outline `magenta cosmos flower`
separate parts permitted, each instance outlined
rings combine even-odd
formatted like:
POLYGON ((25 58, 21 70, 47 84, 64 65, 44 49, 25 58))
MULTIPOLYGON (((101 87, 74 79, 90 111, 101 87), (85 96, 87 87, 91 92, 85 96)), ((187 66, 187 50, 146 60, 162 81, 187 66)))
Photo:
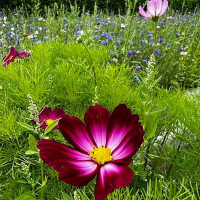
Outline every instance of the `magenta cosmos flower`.
POLYGON ((147 2, 147 11, 145 12, 143 8, 140 5, 139 8, 139 13, 146 19, 152 19, 153 21, 157 21, 159 17, 163 15, 166 11, 168 7, 168 2, 167 0, 161 1, 163 0, 152 0, 147 2))
POLYGON ((111 115, 107 109, 98 105, 90 107, 85 114, 84 118, 85 124, 79 119, 74 116, 65 115, 59 122, 60 130, 65 138, 73 147, 68 146, 51 140, 42 140, 38 142, 37 146, 40 151, 40 156, 43 161, 56 170, 59 174, 59 179, 66 183, 76 186, 85 186, 97 175, 97 179, 95 189, 95 200, 105 200, 110 193, 119 188, 129 185, 133 177, 133 172, 128 166, 132 161, 132 157, 138 150, 143 142, 144 131, 137 114, 132 115, 131 110, 127 108, 124 104, 121 104, 115 108, 111 115))
MULTIPOLYGON (((46 129, 47 126, 51 124, 56 120, 61 119, 65 114, 66 113, 62 110, 58 108, 57 108, 53 110, 50 109, 52 108, 46 107, 40 112, 40 113, 38 117, 39 117, 39 122, 41 125, 40 129, 46 129)), ((59 125, 56 125, 54 128, 54 130, 57 129, 59 129, 59 125)))
POLYGON ((20 58, 26 57, 30 57, 31 55, 23 51, 20 53, 13 47, 12 48, 11 46, 10 51, 7 57, 5 56, 3 59, 4 65, 2 66, 6 66, 15 60, 15 58, 19 57, 20 58))

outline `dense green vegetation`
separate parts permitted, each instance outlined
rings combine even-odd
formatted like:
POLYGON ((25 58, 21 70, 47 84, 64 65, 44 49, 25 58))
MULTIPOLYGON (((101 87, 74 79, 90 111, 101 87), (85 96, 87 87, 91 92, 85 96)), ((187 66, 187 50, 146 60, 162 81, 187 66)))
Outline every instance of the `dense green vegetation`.
MULTIPOLYGON (((94 0, 84 0, 86 1, 78 0, 58 0, 60 1, 52 0, 39 0, 41 1, 33 0, 0 0, 0 5, 1 3, 2 8, 11 9, 24 5, 26 6, 28 10, 32 10, 31 9, 34 5, 39 4, 40 10, 44 10, 45 6, 53 7, 55 3, 59 5, 57 6, 60 7, 63 3, 65 6, 67 10, 70 6, 71 3, 73 5, 77 3, 78 7, 82 8, 85 7, 86 11, 88 11, 92 12, 95 5, 96 3, 99 9, 100 10, 104 10, 108 9, 111 12, 119 13, 117 12, 125 13, 127 7, 126 7, 129 3, 130 2, 137 5, 138 8, 138 6, 146 3, 146 0, 94 0)), ((198 0, 183 0, 185 1, 179 0, 169 0, 172 9, 181 11, 184 10, 189 10, 191 11, 195 9, 200 6, 199 5, 200 1, 198 0)))

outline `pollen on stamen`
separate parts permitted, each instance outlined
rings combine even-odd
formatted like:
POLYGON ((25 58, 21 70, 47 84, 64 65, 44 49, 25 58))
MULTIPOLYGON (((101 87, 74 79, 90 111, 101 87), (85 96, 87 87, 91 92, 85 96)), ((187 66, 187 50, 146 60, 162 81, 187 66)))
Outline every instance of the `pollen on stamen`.
POLYGON ((96 147, 92 147, 94 148, 90 151, 89 155, 94 161, 100 165, 102 165, 106 163, 107 162, 112 161, 113 157, 112 158, 111 148, 105 148, 105 146, 104 145, 100 145, 102 146, 98 148, 96 147))

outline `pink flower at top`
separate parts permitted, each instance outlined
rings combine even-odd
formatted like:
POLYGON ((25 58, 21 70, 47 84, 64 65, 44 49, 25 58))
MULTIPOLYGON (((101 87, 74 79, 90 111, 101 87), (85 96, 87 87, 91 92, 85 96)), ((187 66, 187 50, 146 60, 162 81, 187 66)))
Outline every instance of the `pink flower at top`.
POLYGON ((40 156, 43 161, 56 170, 59 174, 59 179, 66 183, 76 186, 84 186, 97 176, 97 179, 95 189, 95 200, 105 200, 109 194, 113 192, 116 189, 129 185, 133 177, 133 171, 127 166, 133 161, 132 157, 138 150, 143 142, 144 131, 137 114, 132 114, 130 109, 127 108, 125 104, 121 104, 114 109, 111 115, 106 108, 98 105, 90 107, 86 112, 84 118, 85 123, 76 117, 67 115, 63 116, 59 123, 59 125, 61 132, 65 138, 73 147, 68 146, 55 141, 47 140, 43 139, 38 142, 37 147, 40 151, 40 156))
MULTIPOLYGON (((39 117, 39 123, 41 124, 40 128, 42 129, 46 129, 47 126, 51 124, 56 120, 61 119, 65 114, 66 113, 62 110, 58 108, 57 108, 53 110, 50 109, 52 108, 46 107, 40 112, 40 113, 38 117, 39 117)), ((59 125, 56 125, 54 128, 54 130, 57 129, 59 129, 59 125)))
POLYGON ((15 60, 15 58, 19 57, 20 58, 26 57, 30 57, 31 55, 23 51, 20 53, 13 47, 12 48, 11 46, 10 51, 7 57, 5 56, 3 59, 4 65, 2 66, 6 66, 15 60))
POLYGON ((153 21, 157 21, 159 17, 163 15, 166 11, 168 7, 168 2, 167 0, 161 1, 163 0, 152 0, 147 2, 147 11, 145 12, 143 8, 140 5, 139 8, 139 13, 146 19, 152 19, 153 21))

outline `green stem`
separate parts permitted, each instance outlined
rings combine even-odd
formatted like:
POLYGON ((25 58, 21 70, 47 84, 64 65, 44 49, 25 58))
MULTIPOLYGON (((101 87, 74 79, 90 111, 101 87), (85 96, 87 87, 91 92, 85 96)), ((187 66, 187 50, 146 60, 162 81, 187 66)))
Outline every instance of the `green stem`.
POLYGON ((154 42, 153 45, 154 43, 153 48, 153 55, 155 53, 157 40, 157 22, 153 23, 155 24, 154 37, 154 42))
POLYGON ((97 83, 96 72, 93 62, 91 55, 89 51, 85 45, 85 44, 81 42, 84 47, 86 50, 90 58, 92 67, 93 74, 95 85, 95 89, 97 87, 97 83))
POLYGON ((41 184, 42 188, 41 186, 41 200, 43 200, 44 199, 43 194, 43 184, 44 180, 43 173, 43 162, 44 161, 40 160, 41 164, 41 177, 42 181, 41 184))

